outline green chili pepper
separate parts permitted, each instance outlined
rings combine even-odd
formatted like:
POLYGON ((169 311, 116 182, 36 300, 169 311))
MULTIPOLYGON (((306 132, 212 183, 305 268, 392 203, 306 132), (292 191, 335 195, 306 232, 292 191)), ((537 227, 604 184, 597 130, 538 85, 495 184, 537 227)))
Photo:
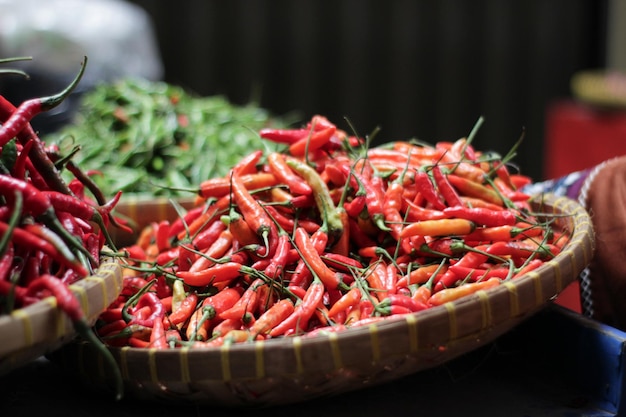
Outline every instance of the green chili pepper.
POLYGON ((128 194, 139 194, 178 197, 193 192, 202 181, 212 177, 226 175, 229 169, 252 149, 268 145, 256 132, 265 127, 285 127, 287 121, 274 116, 254 103, 238 107, 221 96, 197 97, 174 85, 137 79, 124 79, 116 82, 99 84, 83 96, 80 107, 71 124, 44 139, 47 143, 55 143, 62 149, 80 146, 80 150, 72 160, 85 171, 96 170, 103 174, 92 177, 106 196, 113 196, 118 190, 128 194))

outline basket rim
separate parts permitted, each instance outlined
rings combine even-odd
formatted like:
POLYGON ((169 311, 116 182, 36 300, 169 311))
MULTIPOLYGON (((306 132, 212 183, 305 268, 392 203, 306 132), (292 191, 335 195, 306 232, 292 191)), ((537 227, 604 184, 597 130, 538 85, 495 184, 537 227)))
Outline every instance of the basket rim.
MULTIPOLYGON (((561 212, 570 213, 564 217, 571 217, 572 235, 560 254, 552 260, 548 261, 537 269, 510 281, 508 285, 501 285, 482 291, 477 295, 472 295, 418 312, 396 317, 392 316, 380 320, 369 326, 361 326, 341 329, 335 332, 322 332, 314 336, 303 335, 232 344, 225 347, 199 347, 156 350, 157 349, 125 346, 121 347, 108 347, 112 350, 135 354, 146 353, 162 355, 175 355, 182 350, 189 355, 205 355, 211 352, 218 355, 223 354, 224 349, 234 352, 253 352, 258 350, 260 346, 268 348, 293 347, 294 337, 303 346, 314 344, 321 342, 326 343, 329 338, 335 339, 352 338, 371 334, 373 325, 378 331, 391 330, 397 327, 406 326, 407 319, 412 324, 414 319, 424 323, 430 319, 449 315, 451 310, 458 310, 469 304, 474 304, 478 300, 499 295, 507 295, 518 290, 522 286, 541 279, 544 273, 558 267, 562 264, 577 259, 577 255, 572 252, 574 247, 582 248, 583 264, 587 264, 590 260, 595 249, 593 242, 593 228, 587 211, 574 200, 564 196, 560 196, 550 193, 543 193, 532 198, 533 204, 539 207, 550 207, 561 212)), ((552 298, 557 294, 549 294, 541 304, 552 298)), ((570 282, 561 282, 559 292, 570 282)), ((524 315, 525 311, 520 311, 518 315, 524 315)), ((477 328, 478 332, 485 330, 477 328)))
MULTIPOLYGON (((58 307, 55 297, 51 296, 40 300, 30 305, 0 316, 0 335, 12 335, 2 339, 6 342, 0 344, 0 374, 11 370, 23 364, 55 349, 70 341, 76 335, 70 319, 58 307)), ((94 323, 101 312, 114 301, 121 291, 123 282, 121 265, 114 258, 104 258, 99 266, 92 275, 85 277, 70 285, 70 289, 78 299, 90 324, 94 323)))

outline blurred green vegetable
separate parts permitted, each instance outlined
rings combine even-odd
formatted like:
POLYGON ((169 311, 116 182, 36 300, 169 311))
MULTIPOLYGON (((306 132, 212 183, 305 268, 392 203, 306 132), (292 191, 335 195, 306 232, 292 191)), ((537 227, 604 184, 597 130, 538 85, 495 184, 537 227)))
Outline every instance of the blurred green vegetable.
POLYGON ((83 96, 80 107, 72 123, 61 130, 45 138, 46 143, 58 145, 62 154, 69 154, 74 147, 81 146, 72 160, 85 171, 100 171, 93 179, 106 196, 111 196, 120 190, 127 194, 158 196, 190 196, 189 192, 179 190, 195 190, 204 179, 223 175, 238 161, 253 150, 273 145, 260 139, 258 132, 261 128, 286 126, 286 122, 270 115, 268 111, 254 104, 239 106, 231 104, 226 98, 219 96, 198 97, 186 92, 183 88, 162 82, 155 82, 139 79, 124 79, 114 83, 100 84, 83 96))

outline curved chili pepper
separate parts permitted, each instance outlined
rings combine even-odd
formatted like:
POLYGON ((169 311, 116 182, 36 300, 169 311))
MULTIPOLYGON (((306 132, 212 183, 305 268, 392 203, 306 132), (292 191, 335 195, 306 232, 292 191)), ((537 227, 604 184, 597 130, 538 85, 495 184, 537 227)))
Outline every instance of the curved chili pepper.
MULTIPOLYGON (((26 162, 31 180, 39 189, 52 189, 69 194, 72 193, 58 170, 48 156, 43 143, 34 131, 30 123, 27 123, 23 130, 18 133, 19 142, 24 146, 28 142, 32 141, 33 145, 29 152, 29 157, 26 162)), ((7 120, 16 110, 15 106, 0 95, 0 122, 7 120)))
POLYGON ((335 318, 340 312, 344 312, 350 308, 358 304, 362 296, 361 291, 357 286, 353 287, 332 304, 328 312, 328 316, 331 318, 335 318))
POLYGON ((300 227, 295 230, 294 243, 300 252, 302 258, 307 265, 311 272, 321 280, 328 289, 335 289, 337 288, 342 284, 337 273, 328 268, 315 248, 309 236, 305 230, 300 227))
POLYGON ((443 210, 446 206, 440 195, 438 194, 430 177, 426 172, 420 170, 415 173, 414 179, 417 186, 418 191, 432 206, 436 210, 443 210))
POLYGON ((232 168, 233 172, 237 175, 241 175, 252 174, 257 172, 257 165, 263 155, 263 150, 254 150, 249 154, 241 158, 232 168))
POLYGON ((446 174, 444 174, 439 165, 434 165, 431 169, 435 183, 439 192, 449 207, 463 206, 463 203, 458 193, 449 181, 446 174))
POLYGON ((207 340, 209 329, 216 324, 216 320, 222 312, 227 310, 233 306, 241 296, 241 292, 237 289, 233 288, 226 288, 217 293, 204 299, 197 310, 192 316, 186 330, 188 340, 207 340))
POLYGON ((65 241, 65 242, 84 254, 94 265, 96 263, 91 254, 79 241, 64 228, 57 217, 53 206, 47 195, 28 182, 5 175, 0 175, 0 193, 11 205, 15 205, 15 192, 21 193, 23 211, 33 215, 34 217, 43 219, 47 226, 59 234, 65 241))
POLYGON ((184 322, 190 318, 198 303, 199 299, 197 294, 191 291, 183 300, 180 305, 176 310, 172 311, 172 313, 165 317, 164 321, 171 325, 177 325, 184 322))
MULTIPOLYGON (((222 234, 226 230, 227 226, 221 221, 216 218, 214 218, 200 230, 198 232, 191 240, 191 243, 196 250, 201 251, 205 250, 215 243, 215 242, 222 234)), ((178 242, 185 242, 188 238, 184 238, 178 242)))
POLYGON ((159 297, 153 292, 144 292, 138 300, 136 306, 131 310, 131 314, 142 309, 142 308, 147 307, 150 312, 149 316, 145 318, 135 317, 132 318, 129 324, 137 324, 148 327, 152 327, 155 320, 162 320, 165 316, 165 309, 159 297))
POLYGON ((467 278, 465 267, 471 269, 478 268, 482 264, 488 260, 490 255, 487 251, 490 245, 482 245, 475 247, 470 247, 463 243, 457 242, 453 242, 451 248, 453 252, 464 251, 465 252, 458 261, 454 263, 456 269, 450 266, 444 274, 436 280, 433 290, 436 292, 444 288, 452 287, 455 282, 467 278))
POLYGON ((162 321, 158 320, 155 320, 151 330, 151 333, 149 343, 149 347, 156 349, 165 349, 169 347, 166 337, 165 329, 162 321))
POLYGON ((201 287, 217 283, 231 280, 246 272, 254 272, 249 268, 237 262, 225 262, 223 263, 218 263, 203 270, 195 271, 179 271, 176 275, 180 278, 188 285, 196 287, 201 287))
POLYGON ((273 152, 267 155, 268 166, 273 174, 288 187, 291 192, 300 195, 308 195, 312 193, 310 185, 303 181, 302 178, 295 174, 286 162, 283 155, 277 152, 273 152))
POLYGON ((218 314, 219 318, 224 320, 233 319, 242 320, 247 313, 251 313, 256 309, 259 298, 258 289, 263 286, 267 285, 262 278, 257 278, 247 288, 233 306, 223 311, 218 314))
POLYGON ((292 246, 290 237, 285 233, 281 233, 278 238, 277 248, 275 253, 270 263, 264 270, 265 275, 272 279, 276 279, 280 277, 287 265, 287 262, 289 258, 289 253, 292 246))
POLYGON ((250 332, 253 337, 263 337, 269 333, 276 325, 283 321, 292 314, 295 308, 291 300, 287 299, 282 299, 271 305, 263 314, 262 313, 250 328, 250 332))
POLYGON ((301 301, 295 307, 292 313, 282 321, 274 326, 269 332, 270 337, 277 337, 291 331, 295 334, 299 334, 306 331, 309 321, 322 300, 325 290, 324 284, 318 280, 314 280, 309 287, 301 301))
POLYGON ((85 57, 78 74, 67 87, 60 92, 54 95, 46 97, 28 100, 19 105, 9 118, 4 122, 0 128, 0 146, 4 146, 7 142, 13 138, 28 125, 33 117, 38 114, 52 109, 60 104, 74 89, 80 81, 85 69, 87 61, 87 57, 85 57))
POLYGON ((245 220, 256 234, 263 239, 268 255, 273 254, 277 242, 278 232, 276 226, 271 218, 255 198, 251 194, 248 190, 240 177, 236 175, 231 175, 232 193, 233 200, 237 205, 245 220))
POLYGON ((302 161, 294 158, 287 158, 286 161, 289 166, 293 168, 296 172, 302 176, 312 189, 316 204, 322 220, 322 227, 334 241, 343 231, 343 225, 340 214, 333 201, 328 188, 325 182, 321 178, 317 171, 302 161))
POLYGON ((41 191, 49 201, 55 211, 64 211, 69 213, 78 218, 88 221, 92 221, 100 227, 101 231, 105 237, 107 243, 114 251, 116 246, 107 229, 108 225, 108 220, 112 211, 120 200, 122 193, 118 192, 109 202, 102 206, 94 206, 76 197, 61 193, 57 191, 41 191))
POLYGON ((18 154, 13 167, 12 167, 11 171, 12 176, 16 178, 26 180, 26 168, 28 164, 29 158, 28 154, 30 150, 34 144, 34 139, 29 139, 22 147, 22 148, 18 154))
POLYGON ((216 259, 225 255, 232 246, 233 236, 229 229, 224 229, 209 247, 205 249, 202 253, 190 267, 186 273, 191 273, 203 270, 214 264, 216 259))

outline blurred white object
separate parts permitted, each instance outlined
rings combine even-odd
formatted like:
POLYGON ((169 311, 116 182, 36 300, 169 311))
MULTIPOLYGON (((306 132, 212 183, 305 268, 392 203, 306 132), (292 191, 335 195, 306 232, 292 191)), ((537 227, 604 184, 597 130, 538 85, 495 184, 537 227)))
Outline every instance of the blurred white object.
POLYGON ((29 72, 42 73, 62 79, 74 76, 84 55, 88 56, 89 62, 82 84, 91 84, 101 81, 107 81, 126 76, 137 76, 156 81, 162 77, 163 68, 151 20, 145 11, 137 6, 127 2, 114 0, 0 0, 0 58, 23 56, 33 57, 31 61, 21 63, 19 67, 29 72))

